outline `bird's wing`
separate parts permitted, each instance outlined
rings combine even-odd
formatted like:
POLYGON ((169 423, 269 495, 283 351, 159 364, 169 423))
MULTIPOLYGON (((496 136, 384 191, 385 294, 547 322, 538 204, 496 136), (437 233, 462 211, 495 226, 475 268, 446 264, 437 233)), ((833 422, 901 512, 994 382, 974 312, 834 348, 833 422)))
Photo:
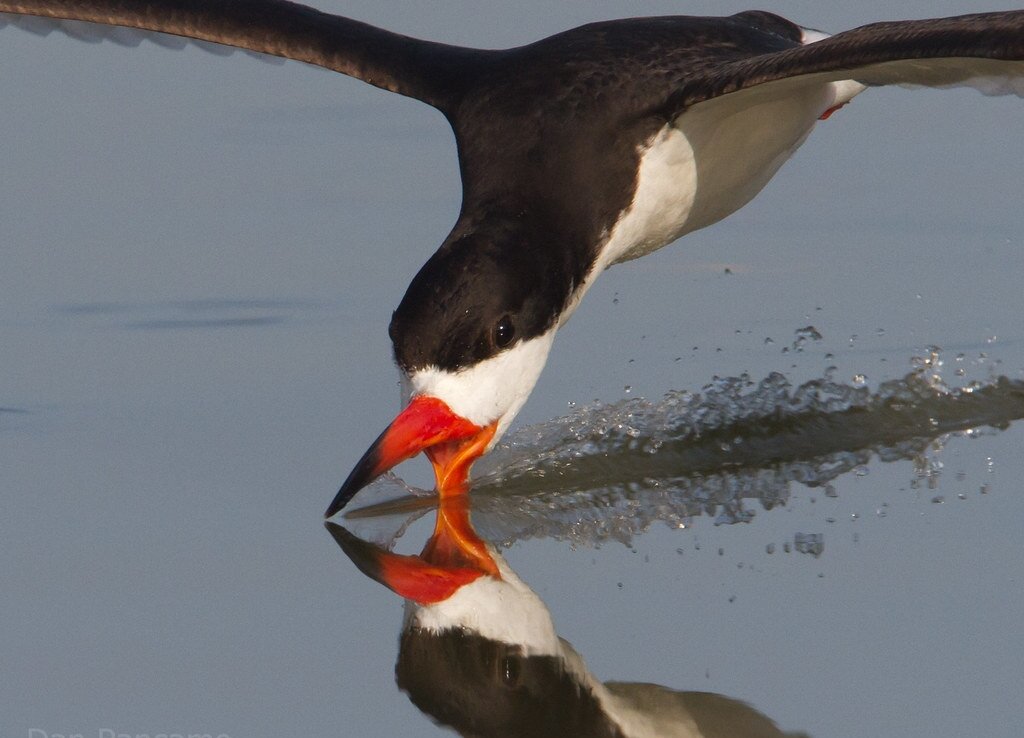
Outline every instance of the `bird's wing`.
POLYGON ((183 45, 191 39, 212 50, 230 47, 305 62, 349 75, 381 88, 424 101, 443 110, 460 88, 459 79, 475 66, 466 62, 487 52, 419 40, 380 29, 370 25, 283 0, 0 0, 0 25, 11 24, 39 33, 60 30, 82 40, 109 40, 135 46, 145 36, 165 45, 183 45), (158 37, 155 33, 172 35, 158 37))
POLYGON ((784 88, 852 79, 869 86, 894 84, 932 87, 973 86, 988 94, 1015 94, 1024 97, 1024 11, 1006 11, 935 19, 877 23, 840 33, 817 42, 776 52, 746 58, 703 69, 686 79, 669 97, 659 113, 671 119, 695 105, 733 94, 751 95, 784 93, 784 88))

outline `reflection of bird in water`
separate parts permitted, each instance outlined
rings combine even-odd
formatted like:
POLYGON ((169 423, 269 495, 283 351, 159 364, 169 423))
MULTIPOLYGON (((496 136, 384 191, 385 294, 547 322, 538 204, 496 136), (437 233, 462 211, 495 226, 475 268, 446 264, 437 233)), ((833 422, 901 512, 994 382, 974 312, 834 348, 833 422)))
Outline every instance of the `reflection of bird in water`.
POLYGON ((464 188, 463 209, 450 235, 414 278, 392 319, 390 332, 409 405, 361 458, 326 512, 334 515, 364 485, 404 459, 425 450, 434 466, 440 494, 465 492, 468 469, 505 431, 536 383, 555 337, 596 277, 611 264, 642 256, 734 212, 756 195, 816 125, 871 84, 971 85, 993 94, 1023 92, 1024 11, 875 24, 829 37, 765 12, 752 11, 721 18, 672 17, 632 19, 591 24, 519 48, 491 52, 420 41, 280 0, 0 0, 0 11, 89 21, 159 31, 304 61, 347 74, 439 108, 454 128, 464 188))
POLYGON ((328 528, 347 555, 364 573, 408 599, 396 668, 397 683, 421 710, 466 736, 545 737, 781 738, 787 736, 767 717, 742 702, 714 693, 677 691, 654 684, 602 682, 590 672, 572 645, 557 636, 549 611, 540 598, 512 570, 496 549, 479 538, 470 524, 468 502, 464 496, 441 500, 433 535, 419 556, 397 555, 359 539, 342 527, 328 522, 328 528))
POLYGON ((489 639, 465 630, 451 629, 439 632, 418 628, 405 629, 400 639, 396 676, 398 684, 421 710, 466 736, 581 738, 621 737, 704 738, 780 738, 805 734, 784 733, 769 718, 743 702, 716 693, 676 691, 656 684, 601 682, 591 674, 570 643, 560 639, 556 653, 527 656, 517 645, 489 639))

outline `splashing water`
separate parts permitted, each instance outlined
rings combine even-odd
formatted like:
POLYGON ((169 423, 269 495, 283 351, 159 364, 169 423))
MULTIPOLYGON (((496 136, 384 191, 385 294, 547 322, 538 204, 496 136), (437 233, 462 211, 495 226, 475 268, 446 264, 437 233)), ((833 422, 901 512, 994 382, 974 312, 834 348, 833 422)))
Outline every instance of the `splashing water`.
MULTIPOLYGON (((932 469, 934 456, 951 434, 976 435, 984 428, 1000 429, 1024 415, 1024 381, 999 376, 954 387, 945 382, 940 349, 930 346, 925 357, 914 357, 910 374, 882 383, 873 392, 868 386, 840 384, 827 375, 794 387, 782 374, 773 373, 756 383, 747 375, 714 379, 698 393, 672 391, 656 402, 631 397, 612 404, 590 404, 563 417, 516 430, 477 464, 473 492, 473 517, 482 535, 505 545, 524 538, 549 537, 594 545, 614 539, 625 543, 657 521, 684 528, 697 515, 711 516, 716 524, 746 522, 756 514, 744 502, 755 498, 765 510, 787 502, 793 481, 809 487, 823 486, 840 475, 861 470, 874 456, 883 461, 914 460, 917 471, 932 469)), ((410 491, 393 478, 376 484, 405 495, 410 491)), ((395 508, 387 503, 355 512, 361 517, 395 508)), ((415 508, 430 507, 426 499, 415 508)))

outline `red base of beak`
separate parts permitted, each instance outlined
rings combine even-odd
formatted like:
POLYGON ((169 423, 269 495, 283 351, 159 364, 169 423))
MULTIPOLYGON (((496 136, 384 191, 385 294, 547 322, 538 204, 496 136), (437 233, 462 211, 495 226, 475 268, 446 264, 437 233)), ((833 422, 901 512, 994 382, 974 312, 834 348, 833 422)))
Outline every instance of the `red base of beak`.
POLYGON ((433 467, 435 475, 436 489, 441 497, 463 494, 469 490, 469 471, 474 461, 484 454, 495 433, 497 424, 493 423, 482 428, 478 428, 474 434, 466 437, 448 441, 426 448, 425 452, 433 467))
POLYGON ((466 493, 469 470, 475 460, 484 453, 496 430, 497 422, 481 427, 456 414, 442 400, 427 396, 418 396, 402 411, 362 457, 344 483, 324 515, 330 518, 344 507, 357 492, 392 467, 422 451, 426 452, 434 468, 438 492, 442 496, 466 493))

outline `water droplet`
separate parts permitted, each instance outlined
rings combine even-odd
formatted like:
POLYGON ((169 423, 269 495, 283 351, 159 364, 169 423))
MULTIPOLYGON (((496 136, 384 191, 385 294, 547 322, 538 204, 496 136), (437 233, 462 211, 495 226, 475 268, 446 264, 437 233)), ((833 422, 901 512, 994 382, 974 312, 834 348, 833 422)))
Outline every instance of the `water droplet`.
POLYGON ((623 582, 619 582, 618 581, 617 586, 621 590, 624 586, 623 582))
POLYGON ((821 341, 823 337, 821 333, 812 325, 808 325, 795 331, 795 339, 790 347, 797 352, 802 352, 807 341, 821 341))
POLYGON ((766 547, 766 553, 770 555, 775 553, 775 544, 773 543, 769 543, 766 547))
POLYGON ((859 373, 852 376, 852 383, 856 386, 865 386, 867 379, 867 375, 859 373))
POLYGON ((728 599, 729 604, 730 603, 732 603, 735 601, 736 597, 735 595, 731 595, 728 599))
POLYGON ((932 497, 931 502, 934 504, 942 504, 946 501, 945 500, 944 496, 939 495, 932 497))
POLYGON ((794 548, 799 553, 810 554, 817 558, 820 556, 824 549, 824 543, 823 534, 817 533, 796 533, 794 536, 794 548))

